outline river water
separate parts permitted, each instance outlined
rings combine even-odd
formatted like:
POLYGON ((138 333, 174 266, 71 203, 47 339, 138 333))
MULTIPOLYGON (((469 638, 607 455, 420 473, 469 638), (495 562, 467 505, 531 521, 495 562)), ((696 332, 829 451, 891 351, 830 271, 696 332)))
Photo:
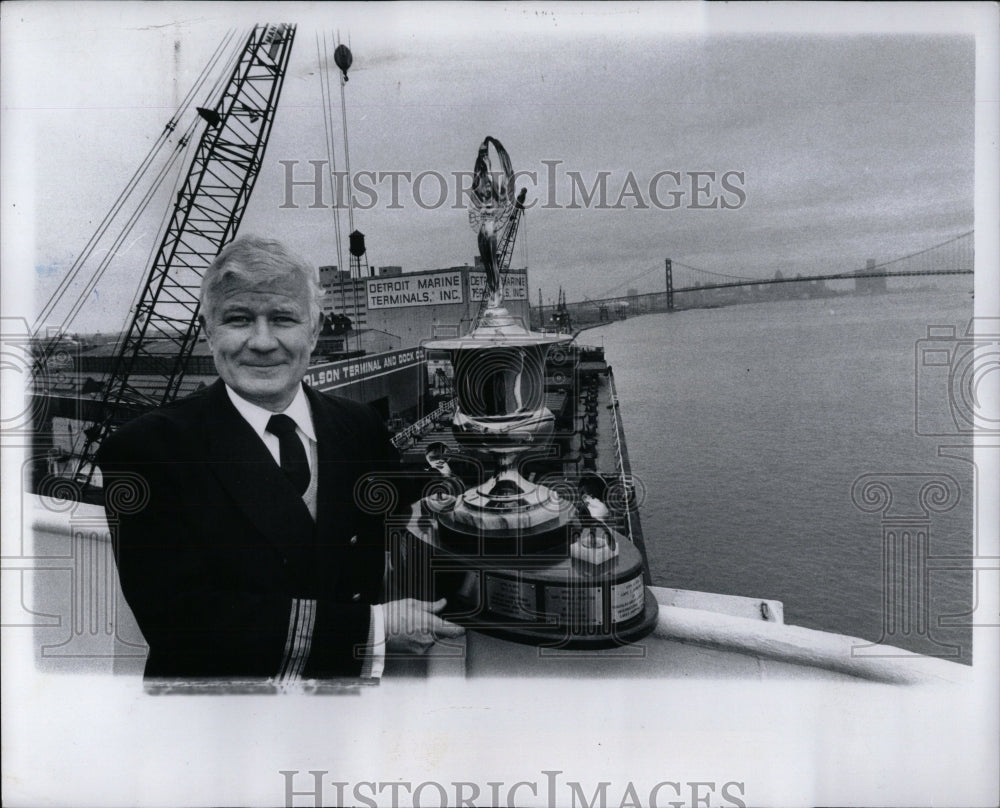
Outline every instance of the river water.
POLYGON ((798 301, 774 302, 638 316, 583 333, 580 342, 604 345, 616 379, 633 470, 646 494, 640 511, 654 584, 780 600, 788 623, 847 634, 916 651, 958 655, 971 662, 971 632, 967 627, 973 596, 968 556, 972 553, 973 475, 969 461, 939 454, 939 446, 969 443, 968 438, 917 435, 914 392, 920 384, 921 431, 948 431, 949 417, 947 374, 939 367, 917 367, 915 359, 930 326, 951 325, 963 336, 972 314, 971 279, 946 279, 938 288, 798 301), (929 596, 915 607, 885 605, 883 545, 893 545, 891 516, 919 522, 923 512, 929 516, 929 596), (961 500, 944 512, 923 509, 912 485, 928 480, 927 473, 953 480, 961 500), (880 474, 895 498, 890 512, 862 510, 851 496, 855 481, 867 474, 880 474), (901 622, 925 608, 929 623, 901 622))

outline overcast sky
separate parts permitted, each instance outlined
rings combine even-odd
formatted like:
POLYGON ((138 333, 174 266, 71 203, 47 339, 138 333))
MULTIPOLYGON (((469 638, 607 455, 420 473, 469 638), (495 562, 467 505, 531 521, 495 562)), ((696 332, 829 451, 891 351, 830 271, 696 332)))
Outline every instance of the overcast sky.
MULTIPOLYGON (((547 302, 563 284, 570 300, 662 287, 664 257, 717 272, 754 277, 849 270, 927 247, 973 227, 975 48, 960 4, 951 15, 927 18, 915 13, 904 34, 888 17, 853 23, 853 33, 822 33, 839 20, 824 11, 780 17, 767 8, 748 15, 725 6, 684 5, 406 6, 329 7, 72 3, 5 5, 3 63, 5 213, 32 259, 39 309, 80 251, 228 30, 260 21, 298 23, 297 36, 271 140, 241 231, 280 237, 316 264, 338 263, 332 210, 310 208, 311 190, 295 190, 296 209, 284 209, 286 160, 297 160, 296 179, 312 176, 307 161, 326 159, 316 35, 349 39, 355 60, 346 89, 352 171, 434 172, 449 179, 448 202, 435 206, 440 187, 432 175, 423 182, 422 208, 403 179, 397 209, 390 208, 390 181, 378 182, 375 207, 355 211, 355 226, 366 234, 370 264, 422 269, 472 262, 477 246, 464 208, 456 208, 453 173, 472 170, 478 145, 487 134, 504 142, 516 170, 538 174, 522 181, 533 200, 513 263, 529 267, 532 302, 540 286, 547 302), (574 171, 589 188, 606 171, 607 206, 570 206, 574 171), (690 172, 716 172, 717 181, 697 180, 708 190, 695 198, 690 172), (691 204, 709 204, 719 197, 734 209, 691 209, 691 204), (667 209, 671 190, 683 191, 677 209, 667 209), (738 190, 724 193, 719 181, 725 173, 738 190), (651 199, 649 185, 659 173, 658 200, 651 199)), ((78 331, 120 322, 146 269, 166 200, 137 230, 79 317, 78 331)), ((343 169, 339 91, 333 104, 338 167, 343 169)))

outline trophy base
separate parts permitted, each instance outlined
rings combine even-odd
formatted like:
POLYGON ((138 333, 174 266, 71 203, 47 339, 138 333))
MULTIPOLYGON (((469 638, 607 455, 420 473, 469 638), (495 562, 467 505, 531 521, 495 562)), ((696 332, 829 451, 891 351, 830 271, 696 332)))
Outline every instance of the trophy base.
POLYGON ((442 616, 469 629, 502 639, 527 645, 574 650, 614 648, 635 643, 652 633, 658 618, 658 604, 652 593, 644 588, 643 609, 638 618, 625 624, 615 626, 612 631, 594 630, 590 631, 578 629, 569 631, 556 626, 497 622, 492 619, 478 619, 457 614, 452 615, 447 608, 442 616))
POLYGON ((445 598, 449 601, 442 616, 469 629, 521 643, 558 648, 607 648, 633 643, 650 633, 656 625, 658 612, 656 601, 644 586, 641 554, 627 539, 616 534, 616 548, 610 557, 571 552, 556 558, 534 555, 498 557, 457 552, 437 541, 437 530, 409 534, 404 578, 411 582, 410 596, 433 600, 445 598))

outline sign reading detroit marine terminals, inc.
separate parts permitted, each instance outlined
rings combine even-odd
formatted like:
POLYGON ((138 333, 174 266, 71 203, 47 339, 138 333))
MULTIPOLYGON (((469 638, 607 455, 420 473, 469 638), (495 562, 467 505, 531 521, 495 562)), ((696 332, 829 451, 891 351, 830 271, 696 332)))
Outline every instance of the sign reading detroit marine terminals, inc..
POLYGON ((367 283, 367 305, 369 310, 426 305, 434 305, 464 302, 461 271, 453 271, 408 277, 404 276, 370 279, 367 283))
MULTIPOLYGON (((462 303, 466 300, 463 285, 463 270, 449 270, 418 275, 372 278, 367 281, 367 308, 371 310, 462 303)), ((508 300, 528 300, 528 293, 525 273, 513 271, 504 275, 504 298, 508 300)), ((486 278, 484 271, 468 271, 469 301, 479 301, 484 297, 486 278)))
MULTIPOLYGON (((528 293, 526 279, 526 274, 522 272, 511 271, 503 276, 504 300, 528 300, 528 293)), ((486 274, 482 271, 474 271, 469 273, 470 296, 474 301, 483 299, 486 284, 486 274)))

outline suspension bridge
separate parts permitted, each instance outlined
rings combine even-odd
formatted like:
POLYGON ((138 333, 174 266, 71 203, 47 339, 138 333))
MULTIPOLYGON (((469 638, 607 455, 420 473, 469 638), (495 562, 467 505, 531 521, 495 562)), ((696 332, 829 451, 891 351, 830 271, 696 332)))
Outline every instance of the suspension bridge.
MULTIPOLYGON (((608 296, 540 308, 541 324, 548 325, 552 322, 571 323, 575 327, 637 314, 775 300, 799 299, 850 294, 873 294, 887 291, 886 279, 974 274, 974 230, 969 230, 934 245, 882 262, 869 259, 865 266, 842 272, 806 275, 784 276, 779 272, 769 278, 754 278, 697 267, 667 257, 664 264, 664 290, 657 292, 608 296), (825 284, 836 281, 853 281, 854 289, 830 288, 825 284)), ((617 289, 657 270, 647 270, 643 275, 618 284, 617 289)))

